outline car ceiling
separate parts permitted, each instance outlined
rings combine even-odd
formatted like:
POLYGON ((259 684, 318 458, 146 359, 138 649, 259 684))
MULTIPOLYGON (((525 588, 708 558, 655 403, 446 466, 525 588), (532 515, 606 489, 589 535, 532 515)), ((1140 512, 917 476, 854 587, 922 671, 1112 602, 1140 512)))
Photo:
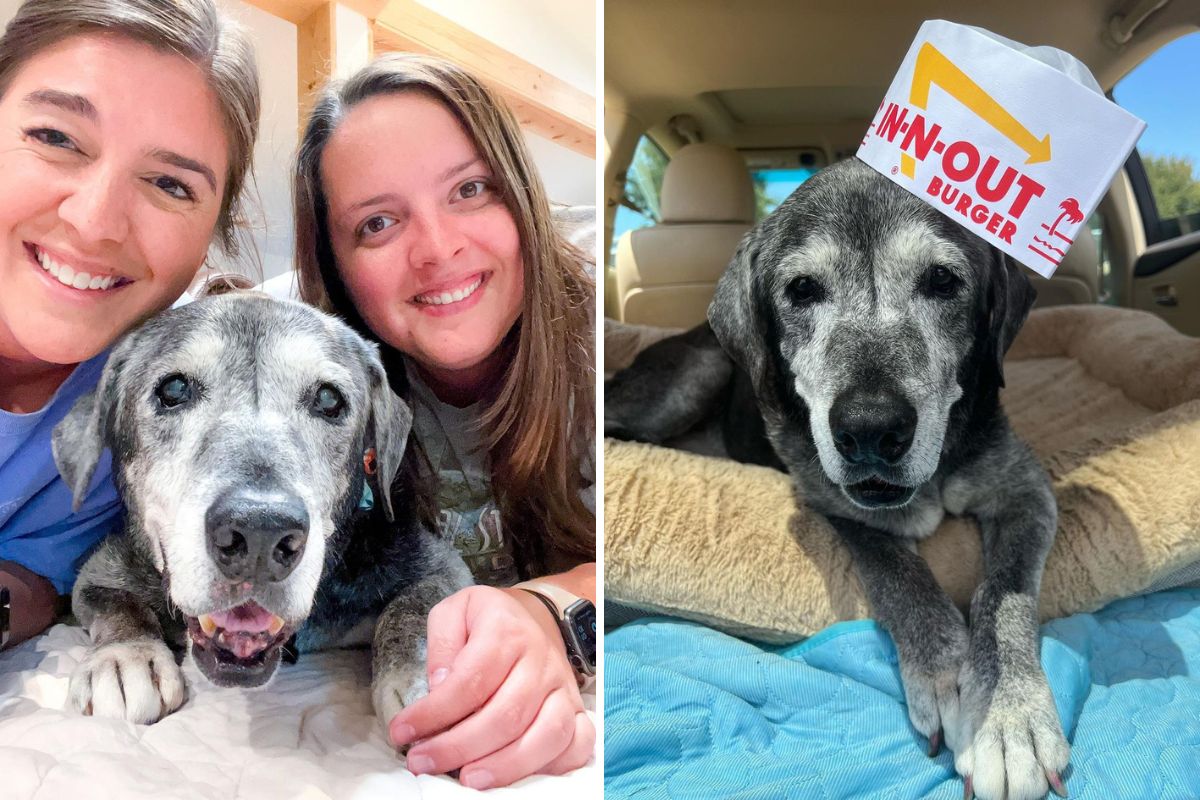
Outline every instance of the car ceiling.
POLYGON ((1200 4, 1194 0, 1170 0, 1146 17, 1127 44, 1117 45, 1107 33, 1113 16, 1130 15, 1138 7, 1153 7, 1157 0, 990 0, 914 0, 903 2, 796 2, 792 0, 605 0, 605 41, 606 105, 634 117, 642 128, 661 129, 665 120, 686 113, 696 118, 705 139, 741 148, 819 146, 835 157, 853 150, 921 24, 925 19, 944 19, 982 27, 1025 44, 1057 46, 1083 60, 1106 90, 1158 47, 1200 26, 1200 4))

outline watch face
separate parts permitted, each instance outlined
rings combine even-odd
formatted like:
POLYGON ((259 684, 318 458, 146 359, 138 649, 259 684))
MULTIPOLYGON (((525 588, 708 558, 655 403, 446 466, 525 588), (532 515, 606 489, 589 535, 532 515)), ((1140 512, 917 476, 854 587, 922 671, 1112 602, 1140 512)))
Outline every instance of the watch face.
POLYGON ((9 638, 10 628, 10 593, 7 587, 0 587, 0 646, 6 644, 9 638))
POLYGON ((581 654, 590 666, 594 668, 596 662, 597 634, 596 628, 597 622, 596 610, 593 604, 589 602, 575 604, 569 611, 569 623, 580 646, 581 654))

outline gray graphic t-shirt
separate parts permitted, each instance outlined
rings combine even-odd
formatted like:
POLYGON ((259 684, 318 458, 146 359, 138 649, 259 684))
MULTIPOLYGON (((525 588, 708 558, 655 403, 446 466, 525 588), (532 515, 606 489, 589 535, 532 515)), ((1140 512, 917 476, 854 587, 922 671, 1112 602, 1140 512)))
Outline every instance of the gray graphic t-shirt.
POLYGON ((440 534, 452 541, 463 557, 478 583, 496 586, 510 586, 518 581, 511 540, 506 538, 501 521, 501 514, 492 493, 488 455, 482 446, 478 429, 480 404, 459 408, 441 402, 421 380, 410 363, 409 372, 414 402, 414 432, 438 478, 438 501, 440 534))

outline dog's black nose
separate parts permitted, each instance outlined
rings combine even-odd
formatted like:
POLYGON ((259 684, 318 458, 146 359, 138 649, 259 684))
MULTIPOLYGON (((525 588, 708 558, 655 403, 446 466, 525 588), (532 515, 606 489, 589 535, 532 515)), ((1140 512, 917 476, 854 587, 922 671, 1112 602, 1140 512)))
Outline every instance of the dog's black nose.
POLYGON ((879 389, 860 389, 846 391, 836 399, 829 412, 829 422, 837 450, 848 461, 855 464, 872 463, 891 466, 896 464, 904 455, 911 445, 917 422, 916 411, 910 403, 894 391, 879 389))
POLYGON ((286 578, 299 562, 304 550, 309 522, 307 511, 300 499, 280 492, 265 493, 245 490, 235 490, 222 495, 209 508, 205 516, 208 553, 222 573, 232 581, 273 582, 286 578))

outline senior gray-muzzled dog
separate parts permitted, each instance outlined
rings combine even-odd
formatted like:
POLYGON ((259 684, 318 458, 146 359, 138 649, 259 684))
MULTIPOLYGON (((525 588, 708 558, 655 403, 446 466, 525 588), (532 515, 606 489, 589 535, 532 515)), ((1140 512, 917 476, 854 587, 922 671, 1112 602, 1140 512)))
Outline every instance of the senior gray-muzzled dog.
POLYGON ((96 391, 80 399, 53 433, 54 459, 79 500, 105 447, 114 453, 114 478, 126 508, 125 529, 105 540, 83 566, 73 592, 73 610, 94 643, 70 679, 69 701, 78 711, 149 724, 179 707, 186 697, 183 675, 170 648, 190 645, 190 657, 204 677, 218 686, 255 687, 270 681, 291 638, 296 652, 374 642, 372 700, 385 725, 400 708, 426 692, 424 656, 427 613, 438 601, 472 581, 468 569, 450 543, 428 532, 419 520, 411 447, 405 452, 412 412, 390 389, 377 349, 339 320, 299 303, 250 294, 211 297, 159 315, 123 338, 112 351, 96 391))
POLYGON ((815 174, 744 238, 713 296, 707 325, 654 345, 606 385, 606 433, 623 438, 720 450, 741 460, 771 463, 763 448, 768 443, 795 481, 804 501, 827 517, 850 551, 876 616, 895 640, 910 718, 936 754, 941 736, 956 754, 956 767, 981 798, 1034 798, 1058 790, 1070 753, 1039 658, 1037 606, 1044 563, 1056 532, 1056 506, 1047 475, 1011 430, 999 403, 1003 357, 1031 307, 1035 291, 1015 262, 854 158, 815 174), (915 550, 915 542, 932 534, 946 514, 975 516, 981 528, 986 573, 971 602, 969 626, 915 550))

